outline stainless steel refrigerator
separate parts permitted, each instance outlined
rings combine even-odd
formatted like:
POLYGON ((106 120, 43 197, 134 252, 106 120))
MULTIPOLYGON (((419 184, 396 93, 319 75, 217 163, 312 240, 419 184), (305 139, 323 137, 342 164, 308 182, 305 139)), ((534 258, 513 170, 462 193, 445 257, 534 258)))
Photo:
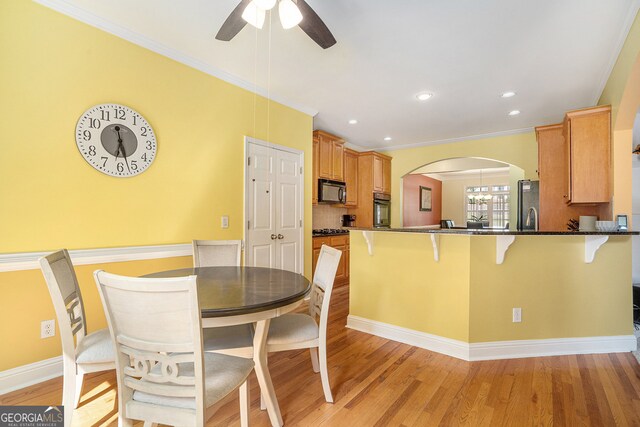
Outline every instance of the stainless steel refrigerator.
POLYGON ((537 224, 539 224, 539 181, 523 180, 518 180, 518 199, 517 204, 518 208, 517 221, 517 230, 534 230, 537 224), (527 217, 529 217, 529 225, 527 225, 527 217))

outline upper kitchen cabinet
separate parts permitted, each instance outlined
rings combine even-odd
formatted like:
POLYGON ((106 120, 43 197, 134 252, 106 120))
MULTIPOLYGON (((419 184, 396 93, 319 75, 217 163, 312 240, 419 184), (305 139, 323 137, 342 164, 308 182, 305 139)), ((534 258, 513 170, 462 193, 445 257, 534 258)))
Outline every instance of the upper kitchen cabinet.
POLYGON ((318 200, 318 187, 319 165, 319 140, 314 134, 313 140, 312 163, 312 204, 317 206, 318 200))
POLYGON ((344 154, 344 174, 346 186, 346 200, 345 207, 353 207, 357 206, 358 198, 358 152, 349 149, 345 149, 344 154))
POLYGON ((389 194, 391 193, 391 157, 376 152, 372 152, 373 160, 373 192, 389 194))
POLYGON ((611 106, 601 106, 586 109, 568 112, 563 123, 563 134, 565 141, 568 177, 566 191, 567 203, 575 204, 594 203, 609 203, 611 196, 611 146, 611 106))
POLYGON ((344 141, 336 136, 323 131, 316 130, 313 134, 314 140, 318 140, 318 177, 320 178, 344 182, 344 141))

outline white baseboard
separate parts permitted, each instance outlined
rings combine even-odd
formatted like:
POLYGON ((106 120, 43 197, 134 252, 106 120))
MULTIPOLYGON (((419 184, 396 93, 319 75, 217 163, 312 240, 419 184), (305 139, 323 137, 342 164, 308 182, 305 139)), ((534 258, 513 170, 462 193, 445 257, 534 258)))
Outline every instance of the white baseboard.
POLYGON ((62 356, 58 356, 52 358, 0 372, 0 395, 51 379, 63 375, 63 365, 62 356))
POLYGON ((349 315, 347 321, 347 327, 356 330, 399 342, 422 348, 465 360, 469 360, 469 344, 465 342, 430 334, 409 329, 385 323, 371 320, 357 316, 349 315))
POLYGON ((505 341, 474 343, 468 343, 396 326, 355 316, 348 315, 347 327, 363 332, 444 354, 464 360, 471 361, 550 356, 563 355, 626 352, 635 351, 637 347, 637 338, 633 335, 592 337, 505 341))
POLYGON ((470 360, 487 360, 565 355, 628 352, 635 351, 637 346, 637 338, 633 335, 626 335, 622 336, 611 336, 567 338, 532 340, 523 340, 492 342, 474 343, 470 344, 470 360))

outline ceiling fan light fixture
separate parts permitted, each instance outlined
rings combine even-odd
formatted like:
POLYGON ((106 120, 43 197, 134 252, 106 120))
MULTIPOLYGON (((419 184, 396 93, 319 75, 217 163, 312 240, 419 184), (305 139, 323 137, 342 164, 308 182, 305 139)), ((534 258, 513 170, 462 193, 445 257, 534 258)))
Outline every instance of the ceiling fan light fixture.
POLYGON ((292 28, 297 25, 301 22, 303 18, 301 13, 297 5, 292 2, 292 0, 280 0, 279 7, 279 14, 281 22, 284 29, 288 29, 292 28))
POLYGON ((259 9, 268 10, 272 9, 275 5, 277 0, 252 0, 259 9))
POLYGON ((243 12, 242 17, 246 22, 259 29, 262 29, 265 19, 265 10, 257 7, 256 3, 252 0, 247 6, 243 12))

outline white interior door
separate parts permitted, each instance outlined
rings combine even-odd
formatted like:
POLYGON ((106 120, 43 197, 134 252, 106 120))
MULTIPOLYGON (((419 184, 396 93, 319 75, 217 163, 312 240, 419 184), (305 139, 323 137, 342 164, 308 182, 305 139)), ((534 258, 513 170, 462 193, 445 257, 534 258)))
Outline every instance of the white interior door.
POLYGON ((303 235, 302 230, 303 208, 303 176, 302 172, 303 152, 247 138, 247 171, 246 178, 247 182, 245 198, 246 202, 247 224, 245 260, 246 265, 276 268, 302 273, 303 269, 303 235))

